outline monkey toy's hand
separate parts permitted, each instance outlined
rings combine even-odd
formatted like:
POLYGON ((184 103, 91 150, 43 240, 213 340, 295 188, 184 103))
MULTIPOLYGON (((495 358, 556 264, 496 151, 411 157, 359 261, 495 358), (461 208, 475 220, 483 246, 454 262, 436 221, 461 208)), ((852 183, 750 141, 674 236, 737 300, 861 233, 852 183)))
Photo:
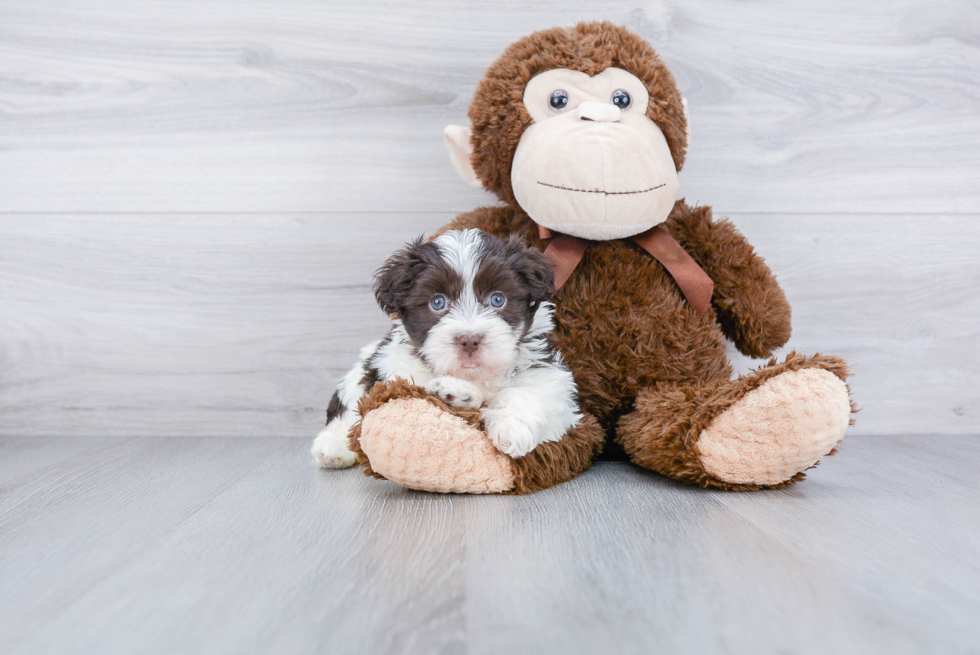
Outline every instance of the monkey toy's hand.
POLYGON ((484 403, 484 395, 482 389, 471 382, 450 376, 440 376, 429 381, 425 387, 427 391, 438 396, 450 406, 477 409, 484 403))

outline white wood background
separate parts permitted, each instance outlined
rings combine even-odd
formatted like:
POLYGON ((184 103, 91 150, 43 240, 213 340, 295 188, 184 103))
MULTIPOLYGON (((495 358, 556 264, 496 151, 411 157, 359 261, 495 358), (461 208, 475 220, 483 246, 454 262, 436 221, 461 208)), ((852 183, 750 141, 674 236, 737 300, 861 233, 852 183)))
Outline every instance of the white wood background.
MULTIPOLYGON (((853 392, 862 410, 852 434, 980 433, 980 5, 972 0, 924 2, 882 0, 806 2, 517 2, 213 1, 3 0, 0 4, 0 435, 189 435, 312 436, 322 423, 326 399, 361 343, 382 333, 386 322, 370 297, 370 272, 399 244, 491 199, 456 179, 443 150, 441 128, 465 121, 466 105, 483 71, 507 44, 530 30, 602 18, 626 25, 650 40, 670 65, 691 107, 692 145, 681 179, 682 195, 733 219, 771 264, 794 303, 794 348, 843 355, 854 365, 853 392)), ((755 364, 738 357, 740 371, 755 364)))

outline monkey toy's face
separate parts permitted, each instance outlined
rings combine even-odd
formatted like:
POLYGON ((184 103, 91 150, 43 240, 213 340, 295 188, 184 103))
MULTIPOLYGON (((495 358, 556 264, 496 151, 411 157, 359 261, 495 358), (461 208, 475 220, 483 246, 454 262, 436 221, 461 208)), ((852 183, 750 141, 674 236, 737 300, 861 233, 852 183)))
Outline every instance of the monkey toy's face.
POLYGON ((503 202, 526 213, 534 222, 554 232, 592 240, 611 240, 635 236, 666 220, 675 203, 678 190, 677 173, 683 165, 688 140, 686 106, 671 73, 646 41, 628 30, 603 21, 537 32, 514 43, 488 68, 475 93, 468 112, 473 129, 457 126, 446 127, 445 136, 453 165, 467 182, 496 194, 503 202))
POLYGON ((666 139, 658 126, 646 115, 649 99, 648 91, 637 77, 619 68, 609 68, 592 77, 582 72, 566 69, 553 69, 533 77, 526 86, 522 100, 533 122, 523 133, 515 151, 511 173, 513 193, 518 203, 536 223, 555 231, 589 239, 616 239, 638 234, 664 221, 674 204, 678 190, 677 174, 666 139))

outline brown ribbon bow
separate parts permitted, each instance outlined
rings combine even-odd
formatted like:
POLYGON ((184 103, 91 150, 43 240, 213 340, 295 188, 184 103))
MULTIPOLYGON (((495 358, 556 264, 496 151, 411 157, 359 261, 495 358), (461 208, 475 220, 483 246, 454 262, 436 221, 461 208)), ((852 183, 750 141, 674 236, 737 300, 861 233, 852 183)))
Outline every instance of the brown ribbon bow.
MULTIPOLYGON (((683 248, 660 224, 642 233, 630 238, 663 265, 677 283, 681 291, 691 305, 701 317, 705 314, 709 306, 713 290, 713 281, 683 248)), ((560 289, 568 279, 583 257, 590 244, 588 240, 559 233, 555 234, 549 229, 538 225, 539 235, 542 240, 552 239, 544 252, 553 262, 556 288, 560 289)))

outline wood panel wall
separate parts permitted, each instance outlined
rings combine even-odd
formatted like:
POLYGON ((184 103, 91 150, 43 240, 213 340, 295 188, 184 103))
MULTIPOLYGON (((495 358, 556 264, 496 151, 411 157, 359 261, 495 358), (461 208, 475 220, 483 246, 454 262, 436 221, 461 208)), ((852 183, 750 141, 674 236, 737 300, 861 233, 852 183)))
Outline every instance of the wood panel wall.
MULTIPOLYGON (((534 29, 600 18, 624 24, 650 40, 671 67, 690 105, 693 143, 681 178, 682 196, 732 218, 771 263, 794 305, 794 349, 841 354, 854 364, 853 391, 862 411, 851 434, 979 433, 980 416, 980 5, 970 1, 767 2, 459 2, 159 1, 63 0, 0 4, 0 434, 312 436, 321 423, 328 395, 362 343, 380 334, 387 324, 370 295, 370 273, 397 245, 493 198, 458 181, 446 158, 440 132, 446 124, 466 122, 466 106, 483 71, 509 42, 534 29)), ((740 371, 759 364, 736 356, 740 371)))

